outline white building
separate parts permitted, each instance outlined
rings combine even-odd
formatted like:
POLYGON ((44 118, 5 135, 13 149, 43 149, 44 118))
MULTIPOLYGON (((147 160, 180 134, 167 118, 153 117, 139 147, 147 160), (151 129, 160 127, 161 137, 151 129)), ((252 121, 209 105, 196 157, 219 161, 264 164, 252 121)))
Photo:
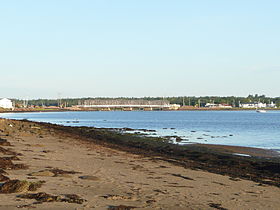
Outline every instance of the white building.
POLYGON ((227 104, 219 104, 218 107, 221 108, 229 109, 233 108, 231 105, 227 104))
POLYGON ((249 103, 244 103, 239 105, 240 108, 266 108, 267 106, 267 104, 266 103, 258 102, 259 103, 255 102, 251 102, 249 103))
POLYGON ((170 104, 170 105, 169 109, 172 110, 178 110, 181 106, 178 104, 170 104))
POLYGON ((218 104, 210 103, 206 103, 205 106, 207 108, 216 108, 227 109, 232 108, 232 106, 227 104, 218 104))
POLYGON ((13 108, 13 104, 12 101, 6 98, 4 98, 0 100, 0 108, 11 109, 13 108))
POLYGON ((211 103, 207 103, 206 102, 205 107, 210 108, 214 108, 218 106, 217 104, 211 103))

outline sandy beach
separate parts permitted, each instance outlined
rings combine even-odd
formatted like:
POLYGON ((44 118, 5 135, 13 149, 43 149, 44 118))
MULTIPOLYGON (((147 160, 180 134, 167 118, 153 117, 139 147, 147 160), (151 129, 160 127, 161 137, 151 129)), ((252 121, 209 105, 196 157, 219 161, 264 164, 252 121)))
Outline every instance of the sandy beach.
MULTIPOLYGON (((0 148, 1 168, 0 209, 6 210, 23 208, 29 209, 33 208, 40 209, 221 209, 279 209, 280 203, 280 188, 276 185, 279 175, 277 166, 273 173, 278 175, 272 184, 266 184, 264 180, 255 182, 244 176, 235 177, 209 170, 206 168, 184 167, 166 160, 163 156, 153 156, 131 152, 127 149, 120 149, 103 144, 98 144, 93 141, 89 141, 85 136, 74 135, 61 129, 43 124, 30 122, 0 119, 0 148), (13 184, 12 180, 24 181, 26 186, 17 188, 8 184, 13 184)), ((244 154, 243 148, 234 148, 241 150, 244 154)))

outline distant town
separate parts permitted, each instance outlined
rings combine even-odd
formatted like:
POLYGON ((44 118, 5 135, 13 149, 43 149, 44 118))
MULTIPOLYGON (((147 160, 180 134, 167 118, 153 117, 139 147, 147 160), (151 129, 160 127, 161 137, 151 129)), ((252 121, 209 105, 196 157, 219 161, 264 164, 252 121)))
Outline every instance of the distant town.
POLYGON ((264 95, 260 95, 250 95, 247 97, 218 97, 214 96, 200 97, 154 97, 132 98, 78 98, 70 99, 72 98, 61 99, 63 98, 55 99, 36 99, 30 100, 10 99, 4 98, 0 99, 0 111, 4 112, 7 111, 53 111, 58 110, 65 111, 69 110, 70 111, 104 111, 119 110, 126 111, 141 110, 145 111, 158 110, 223 110, 246 109, 277 109, 280 105, 280 98, 271 98, 264 95))

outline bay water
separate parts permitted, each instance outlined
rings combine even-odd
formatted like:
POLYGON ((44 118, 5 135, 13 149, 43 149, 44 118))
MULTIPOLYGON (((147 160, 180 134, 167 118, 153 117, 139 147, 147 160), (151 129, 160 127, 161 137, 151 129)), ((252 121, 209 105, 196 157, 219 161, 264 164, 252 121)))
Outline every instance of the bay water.
POLYGON ((258 113, 254 111, 98 111, 86 112, 82 112, 46 112, 12 113, 1 113, 0 117, 12 119, 25 119, 40 122, 46 122, 68 126, 84 126, 102 128, 122 128, 143 129, 154 130, 148 135, 157 136, 179 136, 182 140, 173 143, 186 144, 195 142, 200 143, 244 146, 260 148, 272 149, 280 151, 280 111, 269 111, 266 113, 258 113))

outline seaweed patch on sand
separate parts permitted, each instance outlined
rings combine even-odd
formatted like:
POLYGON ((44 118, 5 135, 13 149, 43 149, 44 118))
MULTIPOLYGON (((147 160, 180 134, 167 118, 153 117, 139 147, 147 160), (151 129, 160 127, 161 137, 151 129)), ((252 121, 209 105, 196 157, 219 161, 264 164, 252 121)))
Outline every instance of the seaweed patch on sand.
POLYGON ((86 201, 86 200, 75 194, 54 195, 53 195, 43 192, 38 192, 40 193, 32 193, 19 195, 17 196, 18 198, 29 199, 34 199, 38 202, 35 203, 37 204, 45 202, 65 202, 72 203, 81 204, 86 201))
POLYGON ((11 193, 16 193, 30 191, 35 191, 39 188, 41 187, 44 182, 44 181, 33 182, 29 182, 25 180, 10 180, 4 183, 0 186, 0 193, 6 194, 11 193))

